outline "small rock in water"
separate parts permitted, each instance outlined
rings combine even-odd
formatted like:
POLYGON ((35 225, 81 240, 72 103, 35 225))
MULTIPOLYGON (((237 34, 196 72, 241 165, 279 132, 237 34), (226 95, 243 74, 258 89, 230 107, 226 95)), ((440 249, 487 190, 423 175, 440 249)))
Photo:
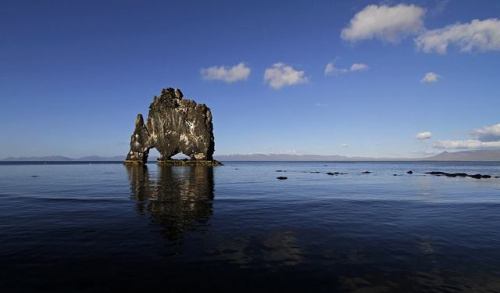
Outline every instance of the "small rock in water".
POLYGON ((279 180, 284 180, 288 179, 288 178, 284 176, 280 176, 276 178, 279 180))
POLYGON ((408 174, 413 174, 413 171, 411 170, 406 173, 408 174))

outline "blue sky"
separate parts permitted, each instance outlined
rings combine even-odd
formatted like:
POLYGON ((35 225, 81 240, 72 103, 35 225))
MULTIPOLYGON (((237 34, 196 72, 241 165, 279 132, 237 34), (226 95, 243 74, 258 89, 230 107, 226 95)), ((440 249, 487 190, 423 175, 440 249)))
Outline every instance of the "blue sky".
POLYGON ((500 147, 500 1, 494 1, 261 1, 22 1, 2 1, 0 8, 0 120, 3 137, 0 141, 0 157, 58 155, 73 156, 126 154, 136 113, 146 114, 153 96, 166 86, 180 88, 186 96, 207 104, 213 111, 217 154, 250 153, 286 153, 391 157, 418 156, 441 151, 500 147))

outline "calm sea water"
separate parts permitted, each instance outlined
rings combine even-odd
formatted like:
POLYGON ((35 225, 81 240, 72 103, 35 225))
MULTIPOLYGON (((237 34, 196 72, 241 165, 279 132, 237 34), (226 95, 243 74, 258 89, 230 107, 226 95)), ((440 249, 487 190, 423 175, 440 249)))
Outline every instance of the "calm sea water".
POLYGON ((484 179, 436 177, 422 174, 428 171, 468 172, 500 176, 500 163, 403 163, 261 162, 229 162, 223 167, 161 167, 151 164, 146 168, 125 166, 121 164, 78 164, 38 165, 0 164, 0 292, 93 292, 161 290, 166 292, 207 290, 232 291, 266 291, 277 290, 326 292, 500 292, 500 178, 484 179), (348 174, 331 176, 324 173, 336 171, 348 174), (276 176, 287 176, 288 180, 277 180, 276 176), (405 173, 409 170, 414 170, 413 176, 405 173), (374 173, 361 174, 365 169, 374 173))

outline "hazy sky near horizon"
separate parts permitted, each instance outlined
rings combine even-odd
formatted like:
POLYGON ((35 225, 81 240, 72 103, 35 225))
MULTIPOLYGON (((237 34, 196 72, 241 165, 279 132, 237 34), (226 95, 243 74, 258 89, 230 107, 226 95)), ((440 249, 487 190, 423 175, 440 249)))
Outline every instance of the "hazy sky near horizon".
POLYGON ((500 1, 442 1, 432 0, 410 1, 56 1, 7 1, 0 5, 0 121, 2 132, 0 157, 58 155, 75 157, 89 155, 126 155, 137 112, 146 115, 151 98, 166 87, 180 88, 186 96, 208 105, 213 112, 217 154, 248 153, 286 153, 391 157, 416 156, 447 150, 500 148, 500 1))

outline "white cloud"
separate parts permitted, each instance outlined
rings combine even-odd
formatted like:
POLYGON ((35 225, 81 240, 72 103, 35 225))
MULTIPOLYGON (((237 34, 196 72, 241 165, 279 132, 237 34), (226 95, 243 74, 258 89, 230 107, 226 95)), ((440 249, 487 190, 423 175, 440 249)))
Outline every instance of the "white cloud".
POLYGON ((479 141, 487 142, 500 141, 500 123, 492 125, 483 127, 472 131, 472 136, 476 137, 479 141))
POLYGON ((429 30, 416 38, 415 41, 417 48, 427 53, 436 52, 440 54, 445 54, 450 45, 454 45, 459 48, 461 52, 484 51, 491 51, 500 50, 500 20, 495 18, 483 20, 472 20, 470 23, 450 25, 440 29, 429 30))
POLYGON ((439 141, 434 143, 434 147, 440 149, 481 149, 496 148, 500 148, 500 141, 495 141, 483 142, 479 140, 442 140, 444 141, 439 141))
POLYGON ((279 89, 285 86, 289 86, 304 83, 308 81, 304 71, 297 70, 290 66, 283 63, 275 63, 270 67, 265 70, 264 77, 265 82, 269 84, 273 89, 279 89))
POLYGON ((434 83, 438 81, 441 77, 441 76, 433 72, 429 72, 425 74, 425 75, 421 80, 422 83, 434 83))
POLYGON ((341 35, 342 39, 353 42, 356 41, 370 39, 380 39, 380 40, 394 43, 399 41, 403 37, 416 34, 423 29, 423 17, 425 13, 424 9, 418 6, 414 5, 399 4, 394 6, 380 5, 369 5, 355 15, 350 21, 350 25, 342 30, 341 35))
POLYGON ((227 83, 231 83, 247 79, 250 74, 251 69, 242 62, 232 67, 220 66, 214 66, 207 68, 203 68, 200 72, 203 78, 207 80, 219 80, 223 81, 227 83))
POLYGON ((416 138, 419 140, 426 140, 431 138, 432 137, 432 133, 428 131, 423 131, 425 132, 421 132, 416 135, 416 138))
POLYGON ((356 63, 352 64, 350 68, 337 68, 333 62, 329 62, 331 63, 327 63, 324 70, 324 74, 327 75, 332 75, 344 73, 354 72, 361 71, 365 71, 369 69, 369 66, 365 64, 361 63, 356 63))
POLYGON ((368 65, 361 63, 355 63, 351 65, 350 70, 351 71, 364 71, 368 69, 369 68, 368 65))

